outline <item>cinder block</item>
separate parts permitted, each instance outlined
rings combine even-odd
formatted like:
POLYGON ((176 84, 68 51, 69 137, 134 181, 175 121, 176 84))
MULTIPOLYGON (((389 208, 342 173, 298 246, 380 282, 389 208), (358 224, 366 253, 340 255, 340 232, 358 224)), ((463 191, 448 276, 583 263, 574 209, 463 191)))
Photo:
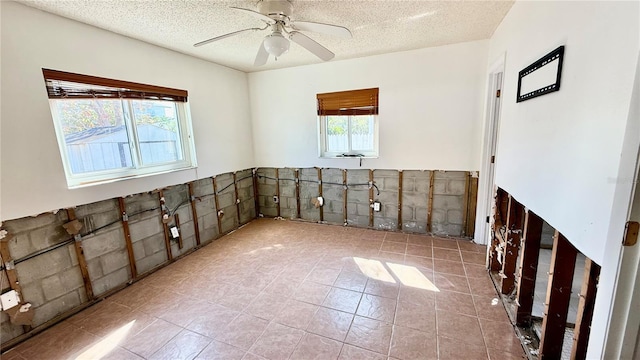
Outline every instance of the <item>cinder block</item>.
POLYGON ((347 173, 347 179, 349 184, 368 184, 369 180, 369 170, 363 169, 350 169, 347 173))
POLYGON ((416 208, 404 205, 403 204, 402 211, 402 215, 403 221, 414 220, 416 219, 415 214, 415 209, 416 208))
POLYGON ((378 178, 379 177, 398 177, 398 171, 396 170, 389 170, 377 169, 375 170, 374 171, 374 180, 378 178))
MULTIPOLYGON (((349 188, 347 195, 348 202, 353 203, 351 202, 368 204, 369 202, 369 189, 365 190, 355 189, 349 188)), ((375 197, 375 193, 374 191, 374 195, 375 197)))
POLYGON ((397 207, 398 201, 398 194, 397 192, 385 191, 381 191, 380 195, 376 197, 378 201, 380 201, 383 205, 390 204, 395 204, 397 207))
POLYGON ((166 252, 164 233, 161 233, 147 238, 142 241, 144 245, 144 250, 145 254, 153 254, 157 252, 166 252))
POLYGON ((407 232, 418 233, 424 233, 425 231, 425 223, 414 221, 408 221, 404 222, 403 220, 403 230, 407 232))
MULTIPOLYGON (((28 233, 33 247, 38 250, 44 249, 50 246, 57 244, 66 240, 70 239, 71 237, 61 225, 62 224, 50 224, 50 225, 32 230, 28 233)), ((14 242, 10 242, 10 251, 11 249, 11 244, 14 242)))
POLYGON ((207 195, 213 193, 212 179, 210 178, 206 178, 195 181, 194 184, 193 188, 194 196, 198 197, 207 195))
POLYGON ((29 236, 29 232, 25 232, 20 234, 16 235, 8 242, 9 248, 11 254, 13 259, 18 259, 25 256, 35 252, 39 249, 32 245, 29 236))
POLYGON ((9 233, 16 235, 24 231, 29 231, 38 228, 55 224, 60 224, 66 223, 68 219, 65 211, 59 211, 55 214, 51 213, 46 213, 33 217, 26 217, 18 219, 4 221, 2 225, 9 233))
POLYGON ((374 215, 374 227, 378 229, 389 230, 396 230, 397 228, 397 222, 396 220, 380 217, 375 217, 374 215))
POLYGON ((2 322, 0 326, 0 331, 2 334, 3 340, 7 340, 12 339, 21 335, 24 333, 24 328, 21 326, 11 324, 7 315, 7 320, 2 322))
POLYGON ((447 213, 447 221, 449 224, 460 225, 462 224, 463 220, 463 215, 462 211, 456 210, 448 210, 447 213))
POLYGON ((464 180, 467 175, 467 172, 463 171, 435 171, 434 173, 435 179, 462 179, 464 180))
POLYGON ((144 248, 144 243, 143 241, 139 241, 132 244, 134 254, 134 258, 136 261, 152 254, 146 254, 144 248))
POLYGON ((69 254, 69 250, 63 247, 48 252, 24 262, 16 264, 16 269, 20 277, 20 282, 24 285, 33 281, 51 276, 60 272, 72 266, 69 254))
POLYGON ((218 203, 220 207, 224 209, 228 207, 236 205, 235 204, 235 195, 232 188, 231 191, 230 192, 228 188, 224 193, 219 195, 218 198, 218 203))
MULTIPOLYGON (((125 204, 126 212, 130 217, 137 213, 155 208, 159 208, 159 198, 157 193, 139 193, 125 198, 125 204)), ((149 212, 146 213, 149 214, 149 212)))
POLYGON ((404 176, 405 172, 403 172, 403 182, 402 186, 403 188, 403 192, 411 192, 415 191, 415 185, 416 179, 409 177, 404 176))
POLYGON ((280 188, 280 196, 296 197, 295 196, 295 184, 291 185, 286 185, 281 183, 280 188))
POLYGON ((109 225, 114 228, 120 226, 121 216, 119 210, 113 209, 110 211, 99 213, 90 214, 83 218, 78 217, 85 226, 80 233, 86 234, 96 229, 109 225))
POLYGON ((129 261, 127 250, 123 248, 113 252, 106 254, 100 258, 100 260, 104 274, 108 274, 121 268, 130 266, 129 261))
POLYGON ((54 299, 59 297, 68 292, 68 290, 63 287, 61 280, 58 274, 55 274, 42 280, 41 284, 46 301, 50 301, 54 299))
POLYGON ((94 294, 99 295, 103 294, 109 291, 125 284, 130 280, 129 267, 124 267, 101 278, 92 283, 94 294))
POLYGON ((168 260, 166 252, 162 251, 143 258, 137 261, 137 269, 140 274, 146 273, 152 269, 155 268, 164 263, 168 260))
POLYGON ((461 196, 441 195, 434 195, 433 200, 433 209, 446 209, 448 210, 453 209, 458 210, 462 210, 463 204, 463 200, 461 196))
POLYGON ((384 178, 384 189, 387 190, 397 191, 399 187, 399 177, 386 177, 388 178, 384 178))
POLYGON ((388 205, 388 204, 383 206, 383 212, 384 216, 388 218, 392 218, 397 219, 398 217, 398 208, 397 204, 392 205, 388 205))
MULTIPOLYGON (((423 194, 427 194, 429 193, 430 181, 427 177, 427 179, 421 179, 415 179, 415 192, 423 194)), ((434 181, 434 194, 435 192, 435 183, 434 181)))
POLYGON ((68 291, 81 288, 82 288, 84 292, 84 282, 81 271, 79 267, 72 267, 59 274, 59 277, 61 282, 62 288, 68 291))
POLYGON ((344 223, 344 219, 342 214, 336 213, 330 213, 330 212, 324 214, 324 221, 331 223, 338 224, 342 224, 344 223))
POLYGON ((466 180, 450 180, 448 183, 447 190, 447 194, 454 195, 464 195, 465 191, 466 184, 466 180))
POLYGON ((87 265, 89 277, 91 281, 92 281, 101 277, 105 275, 104 274, 102 270, 102 265, 99 257, 91 260, 87 261, 87 265))
POLYGON ((101 232, 97 235, 87 237, 82 240, 82 246, 84 251, 85 259, 89 260, 115 250, 126 247, 123 230, 120 228, 115 230, 106 232, 101 232))
POLYGON ((215 201, 213 196, 211 196, 203 199, 199 201, 196 201, 196 211, 199 217, 200 216, 204 216, 211 213, 215 213, 216 212, 215 205, 215 201))
POLYGON ((25 301, 30 302, 32 306, 37 307, 45 303, 45 299, 42 286, 39 281, 35 281, 27 284, 22 284, 22 294, 25 301))
POLYGON ((38 326, 60 314, 73 308, 80 305, 82 302, 82 298, 79 291, 75 290, 42 305, 36 308, 34 314, 33 325, 34 327, 38 326))
POLYGON ((368 218, 370 211, 370 205, 368 204, 357 204, 357 214, 363 216, 367 216, 368 218))
POLYGON ((158 217, 154 217, 139 221, 130 222, 130 226, 129 224, 131 237, 132 242, 136 242, 140 240, 144 239, 162 232, 162 225, 159 215, 158 217))
POLYGON ((435 224, 445 224, 446 222, 446 210, 442 209, 432 209, 432 226, 435 224))
POLYGON ((428 211, 426 207, 416 207, 415 209, 414 207, 415 215, 415 219, 418 221, 422 221, 423 219, 426 224, 427 214, 428 211))
POLYGON ((175 212, 179 217, 181 224, 190 221, 192 221, 192 212, 191 207, 189 204, 185 205, 181 207, 175 212))

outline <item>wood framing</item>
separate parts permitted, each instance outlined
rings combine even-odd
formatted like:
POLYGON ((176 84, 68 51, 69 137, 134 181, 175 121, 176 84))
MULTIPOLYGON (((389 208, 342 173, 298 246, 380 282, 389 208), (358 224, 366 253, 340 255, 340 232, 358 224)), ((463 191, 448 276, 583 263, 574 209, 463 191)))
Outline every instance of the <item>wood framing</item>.
MULTIPOLYGON (((217 189, 217 185, 216 176, 212 177, 212 181, 214 194, 214 199, 216 211, 216 216, 218 228, 218 234, 223 235, 221 221, 221 216, 224 215, 220 212, 221 210, 219 206, 219 198, 217 189)), ((256 198, 257 200, 257 195, 256 198)))
POLYGON ((432 232, 432 212, 433 206, 434 184, 434 170, 430 170, 429 191, 428 195, 427 214, 427 232, 430 233, 432 232))
MULTIPOLYGON (((256 218, 259 218, 260 214, 259 213, 259 201, 258 182, 257 169, 254 168, 252 171, 253 176, 253 184, 254 198, 254 202, 255 214, 256 218)), ((217 210, 217 203, 216 205, 216 212, 217 210)), ((214 187, 214 191, 215 193, 215 189, 214 187)))
POLYGON ((196 199, 194 195, 193 184, 193 182, 189 182, 191 183, 188 183, 188 189, 190 200, 190 204, 191 208, 194 227, 195 238, 196 242, 196 246, 200 246, 201 242, 199 225, 198 223, 198 219, 196 203, 196 199))
POLYGON ((373 185, 374 177, 374 172, 371 168, 369 171, 369 227, 373 227, 374 225, 374 211, 373 207, 374 197, 374 189, 373 185))
POLYGON ((298 219, 301 218, 300 199, 300 186, 299 169, 295 169, 295 185, 296 205, 296 215, 298 219))
POLYGON ((276 180, 275 189, 275 195, 277 198, 276 206, 277 212, 277 217, 281 217, 280 195, 279 169, 275 167, 275 176, 276 180))
POLYGON ((234 190, 235 198, 236 210, 236 214, 238 221, 238 225, 241 225, 241 218, 240 213, 241 215, 240 207, 240 203, 237 180, 237 176, 236 172, 233 172, 233 178, 234 190))
POLYGON ((533 212, 527 211, 525 215, 523 235, 519 265, 519 271, 515 310, 516 314, 516 324, 520 326, 529 326, 531 323, 531 316, 533 307, 536 276, 538 267, 539 253, 542 232, 543 220, 533 212))
POLYGON ((347 183, 347 170, 343 168, 343 221, 345 226, 346 226, 348 222, 347 203, 347 199, 348 193, 347 195, 348 190, 347 183))
POLYGON ((506 241, 503 249, 501 275, 501 293, 506 295, 511 293, 515 288, 515 279, 516 267, 522 232, 524 215, 524 206, 510 196, 508 208, 506 241))
POLYGON ((489 265, 490 271, 495 272, 500 271, 502 267, 501 262, 502 260, 498 258, 499 248, 506 240, 506 229, 504 226, 507 218, 503 218, 504 214, 508 211, 508 195, 504 190, 497 188, 495 195, 495 202, 493 218, 493 236, 491 242, 489 257, 489 265))
POLYGON ((591 323, 593 315, 598 280, 600 272, 600 266, 595 263, 590 259, 586 257, 582 286, 581 290, 574 333, 571 359, 579 360, 586 359, 587 348, 590 332, 591 323))
MULTIPOLYGON (((86 295, 88 300, 94 300, 94 294, 86 260, 84 254, 81 235, 77 232, 73 234, 74 240, 74 244, 79 267, 80 269, 84 284, 85 290, 86 295)), ((70 208, 66 210, 69 221, 75 221, 77 220, 74 209, 70 208)))
POLYGON ((540 359, 560 359, 561 355, 565 329, 571 294, 572 283, 576 261, 577 251, 563 235, 556 231, 554 238, 548 284, 539 350, 540 359))
POLYGON ((468 200, 466 213, 464 215, 466 219, 466 228, 463 230, 466 236, 473 236, 475 232, 475 223, 477 210, 478 178, 477 173, 470 172, 468 176, 469 182, 468 200))
MULTIPOLYGON (((322 169, 320 168, 315 168, 317 169, 318 183, 318 189, 319 197, 323 197, 322 178, 322 169)), ((323 206, 319 206, 319 221, 324 221, 323 212, 323 206)))
POLYGON ((463 206, 462 217, 463 215, 462 224, 462 236, 467 236, 467 229, 468 215, 467 217, 469 203, 470 183, 470 179, 471 175, 468 171, 465 177, 465 184, 463 198, 463 206))
POLYGON ((397 230, 402 231, 403 224, 402 223, 402 194, 403 188, 402 190, 403 178, 403 171, 399 169, 398 178, 399 176, 398 187, 398 215, 397 230))
POLYGON ((167 225, 165 221, 165 215, 169 216, 167 206, 166 206, 164 197, 163 190, 158 190, 158 196, 161 209, 160 216, 160 220, 164 235, 165 245, 168 261, 173 261, 173 256, 172 254, 170 241, 169 232, 167 225))
POLYGON ((179 231, 178 242, 178 248, 181 249, 183 248, 183 241, 180 225, 179 215, 176 213, 174 216, 174 224, 178 230, 179 231))
POLYGON ((126 206, 124 198, 120 197, 118 200, 121 218, 122 225, 125 239, 126 247, 129 260, 131 275, 134 280, 137 278, 138 274, 135 259, 129 225, 128 221, 128 217, 126 211, 126 206))

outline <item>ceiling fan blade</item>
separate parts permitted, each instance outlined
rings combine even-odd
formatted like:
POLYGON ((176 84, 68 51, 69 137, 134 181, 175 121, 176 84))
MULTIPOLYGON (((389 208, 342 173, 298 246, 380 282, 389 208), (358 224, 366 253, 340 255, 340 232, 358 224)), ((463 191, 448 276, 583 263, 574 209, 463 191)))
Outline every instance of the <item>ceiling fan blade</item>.
POLYGON ((272 25, 276 23, 276 21, 268 16, 258 12, 248 9, 237 7, 231 7, 231 8, 248 14, 255 17, 264 22, 270 25, 272 25))
POLYGON ((251 31, 264 30, 260 28, 248 28, 250 29, 245 29, 233 32, 219 36, 206 40, 197 43, 192 46, 197 47, 198 47, 217 41, 230 37, 240 34, 244 32, 251 31))
POLYGON ((290 39, 299 45, 303 47, 324 61, 328 61, 334 58, 335 54, 312 39, 301 33, 296 31, 294 31, 289 34, 290 39))
POLYGON ((291 24, 294 29, 304 31, 308 31, 325 34, 347 38, 352 38, 352 34, 348 28, 341 26, 321 23, 304 21, 295 21, 291 23, 291 24))
POLYGON ((254 62, 254 66, 260 66, 265 65, 269 57, 269 54, 264 46, 264 41, 263 41, 260 46, 254 62))

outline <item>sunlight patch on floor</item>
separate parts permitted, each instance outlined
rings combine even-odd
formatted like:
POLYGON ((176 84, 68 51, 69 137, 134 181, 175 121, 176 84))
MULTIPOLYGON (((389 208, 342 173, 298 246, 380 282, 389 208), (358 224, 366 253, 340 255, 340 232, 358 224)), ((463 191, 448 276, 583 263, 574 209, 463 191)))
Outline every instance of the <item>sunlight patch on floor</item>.
POLYGON ((386 262, 387 266, 390 268, 393 273, 400 281, 403 285, 416 288, 437 292, 439 292, 439 289, 419 270, 415 266, 411 266, 386 262))
POLYGON ((381 262, 377 260, 366 259, 357 257, 352 257, 360 269, 363 274, 368 277, 373 279, 391 283, 397 283, 393 277, 387 270, 381 262))
POLYGON ((108 354, 115 349, 126 336, 136 320, 133 320, 111 333, 99 342, 90 347, 85 351, 77 356, 75 360, 91 360, 100 359, 108 354))

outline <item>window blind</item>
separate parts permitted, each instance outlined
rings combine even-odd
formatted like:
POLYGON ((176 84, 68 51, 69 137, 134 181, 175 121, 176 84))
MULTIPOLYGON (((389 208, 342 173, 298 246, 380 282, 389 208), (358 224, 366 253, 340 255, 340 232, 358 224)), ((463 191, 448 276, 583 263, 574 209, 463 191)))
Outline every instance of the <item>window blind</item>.
POLYGON ((378 115, 378 98, 379 88, 371 88, 369 89, 364 89, 329 93, 317 94, 317 110, 319 116, 334 115, 378 115))
POLYGON ((180 102, 186 102, 188 93, 184 90, 163 87, 118 80, 79 74, 47 69, 42 68, 49 99, 80 99, 84 98, 99 99, 119 98, 134 99, 157 100, 180 102))

